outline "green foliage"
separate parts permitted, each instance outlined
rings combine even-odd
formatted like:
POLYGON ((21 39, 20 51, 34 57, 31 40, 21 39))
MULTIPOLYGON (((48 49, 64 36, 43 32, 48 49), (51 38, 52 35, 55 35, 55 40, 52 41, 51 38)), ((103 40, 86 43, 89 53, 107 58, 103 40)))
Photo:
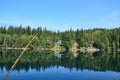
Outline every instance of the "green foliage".
POLYGON ((13 47, 24 47, 32 38, 37 32, 38 34, 39 35, 35 38, 30 46, 30 48, 34 48, 38 47, 45 48, 51 48, 55 46, 55 42, 59 41, 60 39, 63 43, 62 47, 63 46, 67 49, 68 49, 74 46, 75 41, 78 45, 77 47, 79 48, 86 47, 93 47, 98 48, 104 50, 119 50, 120 48, 120 28, 110 29, 94 29, 86 30, 80 29, 82 30, 76 29, 78 30, 74 31, 71 29, 67 31, 63 32, 59 32, 59 29, 57 32, 51 31, 41 27, 35 28, 32 29, 31 26, 23 27, 21 26, 23 25, 17 26, 10 25, 6 30, 6 26, 1 26, 0 29, 0 46, 13 47))

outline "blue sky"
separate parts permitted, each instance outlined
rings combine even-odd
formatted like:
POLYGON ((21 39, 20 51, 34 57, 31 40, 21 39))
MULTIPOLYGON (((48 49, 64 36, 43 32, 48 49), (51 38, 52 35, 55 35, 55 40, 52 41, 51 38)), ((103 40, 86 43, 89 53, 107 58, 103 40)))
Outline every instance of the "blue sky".
POLYGON ((36 27, 40 26, 48 28, 46 29, 54 30, 54 31, 59 29, 61 31, 67 30, 71 28, 75 30, 78 28, 79 29, 102 28, 115 28, 120 26, 120 0, 0 0, 0 25, 7 25, 5 26, 14 25, 16 26, 21 24, 24 26, 31 25, 32 27, 36 27))

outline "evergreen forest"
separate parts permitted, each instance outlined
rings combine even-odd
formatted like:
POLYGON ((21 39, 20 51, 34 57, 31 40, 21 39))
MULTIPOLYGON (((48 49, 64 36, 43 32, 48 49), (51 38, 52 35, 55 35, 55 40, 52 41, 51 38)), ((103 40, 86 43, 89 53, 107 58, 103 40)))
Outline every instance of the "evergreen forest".
POLYGON ((107 50, 116 51, 120 50, 120 27, 118 28, 108 29, 102 28, 86 29, 82 29, 72 30, 72 29, 65 31, 54 31, 48 30, 45 28, 39 27, 35 28, 31 28, 31 26, 29 26, 23 27, 22 25, 18 26, 16 26, 10 25, 10 26, 6 28, 6 26, 1 26, 0 29, 0 48, 4 47, 21 48, 25 47, 27 44, 32 38, 36 33, 38 33, 37 37, 34 39, 29 47, 32 49, 39 48, 37 49, 46 48, 55 48, 56 46, 56 42, 62 41, 61 42, 60 48, 69 49, 74 48, 76 42, 77 45, 77 49, 85 48, 89 48, 91 47, 96 48, 102 50, 107 50))

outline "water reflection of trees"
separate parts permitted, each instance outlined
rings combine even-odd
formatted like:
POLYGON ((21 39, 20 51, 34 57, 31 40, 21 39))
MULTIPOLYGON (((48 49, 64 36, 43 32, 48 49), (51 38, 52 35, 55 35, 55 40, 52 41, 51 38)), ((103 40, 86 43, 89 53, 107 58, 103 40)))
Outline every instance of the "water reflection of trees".
MULTIPOLYGON (((85 70, 83 69, 98 71, 111 71, 120 72, 120 62, 119 64, 120 60, 120 52, 112 52, 106 53, 108 52, 97 53, 91 54, 93 53, 80 53, 80 52, 72 54, 74 53, 70 52, 63 52, 59 54, 62 54, 61 58, 58 58, 54 52, 50 51, 34 52, 36 51, 28 51, 28 52, 24 54, 18 63, 15 68, 15 70, 19 71, 22 70, 29 71, 29 69, 36 69, 37 71, 44 70, 48 68, 58 66, 56 67, 62 66, 71 70, 74 68, 77 70, 85 70), (75 57, 75 54, 77 54, 77 57, 75 57)), ((19 56, 20 52, 21 51, 8 51, 10 52, 5 53, 7 52, 0 52, 0 67, 2 71, 4 67, 8 70, 9 70, 11 66, 18 56, 19 56)))

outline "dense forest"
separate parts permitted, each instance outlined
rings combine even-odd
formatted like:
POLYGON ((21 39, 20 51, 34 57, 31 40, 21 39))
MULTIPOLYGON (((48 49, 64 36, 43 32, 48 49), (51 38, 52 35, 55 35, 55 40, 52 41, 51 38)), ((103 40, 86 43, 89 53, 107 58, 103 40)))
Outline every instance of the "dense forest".
POLYGON ((18 47, 16 48, 24 47, 32 38, 36 33, 38 33, 37 37, 33 40, 30 46, 30 48, 54 48, 56 46, 56 42, 60 41, 63 43, 60 46, 66 49, 70 49, 74 47, 75 43, 77 44, 77 49, 83 48, 87 48, 92 47, 102 50, 120 50, 120 26, 119 28, 109 29, 96 28, 92 29, 85 30, 81 29, 80 30, 78 29, 75 31, 71 29, 63 32, 57 31, 52 31, 48 30, 45 28, 40 27, 36 28, 31 28, 31 26, 29 26, 23 27, 22 25, 18 26, 16 26, 10 25, 7 29, 6 26, 1 26, 0 29, 0 47, 18 47))

